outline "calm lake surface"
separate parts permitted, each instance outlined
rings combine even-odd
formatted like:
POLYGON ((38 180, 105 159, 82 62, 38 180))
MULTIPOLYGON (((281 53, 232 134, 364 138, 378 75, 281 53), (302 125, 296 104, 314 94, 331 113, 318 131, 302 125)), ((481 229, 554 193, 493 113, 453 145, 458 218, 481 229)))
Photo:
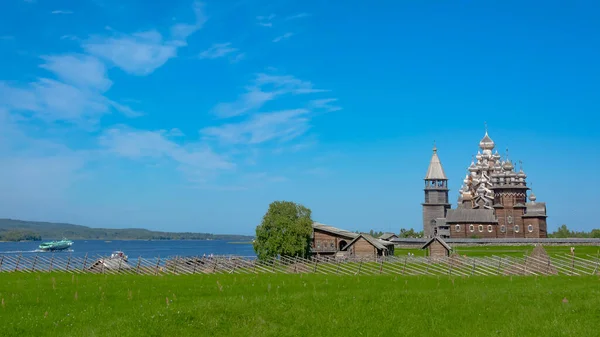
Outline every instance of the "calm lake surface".
MULTIPOLYGON (((141 257, 146 258, 184 256, 199 256, 212 254, 217 255, 230 255, 256 257, 252 244, 239 244, 216 240, 204 240, 200 241, 184 240, 144 241, 136 240, 126 241, 116 240, 107 242, 99 240, 75 240, 70 250, 55 252, 53 254, 67 256, 70 254, 74 257, 82 257, 88 254, 88 257, 105 256, 109 255, 114 251, 118 250, 122 251, 131 258, 141 257)), ((0 255, 19 255, 52 254, 52 252, 42 252, 37 249, 41 242, 0 242, 0 255)))

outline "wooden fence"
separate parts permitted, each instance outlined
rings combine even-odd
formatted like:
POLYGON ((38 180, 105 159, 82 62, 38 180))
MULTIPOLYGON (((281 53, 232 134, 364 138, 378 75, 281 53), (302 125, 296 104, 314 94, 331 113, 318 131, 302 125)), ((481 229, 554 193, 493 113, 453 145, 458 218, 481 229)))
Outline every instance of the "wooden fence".
POLYGON ((175 257, 166 259, 156 258, 134 258, 127 261, 101 258, 75 257, 50 254, 39 254, 34 256, 10 255, 0 256, 0 272, 53 272, 154 275, 209 274, 219 273, 240 274, 283 273, 287 274, 306 273, 333 275, 419 275, 441 276, 445 275, 468 276, 517 275, 598 275, 600 260, 598 256, 587 255, 583 256, 555 255, 548 257, 533 257, 529 256, 517 257, 502 256, 474 257, 455 256, 440 258, 416 257, 412 256, 400 257, 383 257, 367 259, 354 258, 341 260, 323 257, 307 259, 296 257, 282 257, 260 262, 252 257, 218 256, 209 258, 191 257, 175 257))

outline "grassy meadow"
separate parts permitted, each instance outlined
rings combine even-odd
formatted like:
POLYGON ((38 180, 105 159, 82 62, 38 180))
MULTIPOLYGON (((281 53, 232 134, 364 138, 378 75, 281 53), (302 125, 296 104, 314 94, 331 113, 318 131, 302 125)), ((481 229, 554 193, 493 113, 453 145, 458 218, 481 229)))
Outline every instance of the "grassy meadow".
POLYGON ((434 277, 293 275, 277 274, 158 276, 72 274, 60 273, 1 273, 0 278, 0 317, 2 336, 323 336, 339 336, 348 334, 360 336, 595 336, 600 315, 600 277, 484 277, 464 278, 434 277))
MULTIPOLYGON (((534 245, 504 246, 480 245, 482 246, 454 246, 452 247, 455 252, 461 255, 465 255, 469 257, 496 256, 522 256, 530 253, 534 249, 534 245)), ((587 254, 597 256, 600 251, 600 246, 590 246, 576 245, 575 248, 575 252, 576 256, 584 256, 587 254)), ((395 256, 406 256, 409 252, 417 256, 425 256, 425 251, 418 248, 395 248, 395 256)), ((557 254, 570 254, 570 246, 558 246, 546 245, 544 248, 548 254, 552 255, 557 254)))

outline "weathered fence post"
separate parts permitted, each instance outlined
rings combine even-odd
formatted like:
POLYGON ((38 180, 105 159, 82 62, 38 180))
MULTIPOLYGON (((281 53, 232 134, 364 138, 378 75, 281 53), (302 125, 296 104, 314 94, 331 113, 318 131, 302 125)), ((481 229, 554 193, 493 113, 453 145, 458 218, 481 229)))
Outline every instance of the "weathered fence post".
POLYGON ((475 265, 475 261, 473 258, 472 268, 471 273, 471 277, 474 273, 475 265))
POLYGON ((360 275, 361 270, 363 262, 363 259, 361 258, 358 271, 357 270, 357 275, 360 275))
POLYGON ((36 254, 36 255, 33 262, 32 267, 32 271, 35 272, 35 268, 38 257, 38 254, 36 254))
POLYGON ((49 271, 52 271, 54 258, 54 253, 52 253, 51 261, 49 267, 49 271))
POLYGON ((297 273, 298 256, 297 254, 294 258, 294 273, 297 273))
POLYGON ((120 273, 122 262, 123 259, 121 257, 119 260, 118 271, 118 273, 120 273))
MULTIPOLYGON (((593 272, 592 271, 592 275, 596 274, 596 273, 598 270, 600 263, 600 251, 597 253, 597 257, 596 266, 593 272)), ((1 267, 1 260, 0 262, 0 269, 1 267)), ((1 268, 0 270, 1 272, 1 268)))
POLYGON ((66 270, 68 273, 69 269, 71 258, 72 257, 70 253, 69 255, 68 262, 67 261, 66 270))
POLYGON ((159 266, 160 262, 160 256, 158 256, 156 265, 155 270, 155 276, 158 275, 159 266))
POLYGON ((213 273, 215 273, 217 268, 218 262, 217 258, 214 258, 213 273))
POLYGON ((179 258, 177 255, 175 258, 175 264, 173 272, 173 274, 177 274, 177 267, 179 262, 179 258))
POLYGON ((272 266, 272 270, 274 273, 275 269, 276 256, 273 256, 272 266))
POLYGON ((313 273, 316 273, 317 269, 318 258, 317 260, 315 257, 314 261, 315 260, 314 266, 313 273))
POLYGON ((524 258, 524 262, 523 266, 524 264, 524 270, 526 274, 527 272, 527 257, 529 256, 525 255, 524 258))
POLYGON ((452 261, 449 257, 448 259, 448 262, 449 266, 448 275, 451 276, 452 274, 452 261))
POLYGON ((142 257, 140 256, 139 255, 136 267, 136 274, 139 274, 139 270, 142 257))
POLYGON ((405 255, 405 259, 403 269, 402 274, 405 275, 407 260, 407 257, 405 255))
POLYGON ((340 274, 339 273, 341 260, 338 260, 337 263, 336 275, 340 274))
POLYGON ((4 256, 4 255, 0 257, 0 272, 2 271, 2 267, 4 256))
POLYGON ((502 262, 502 257, 499 257, 499 261, 498 266, 497 274, 500 275, 501 268, 502 262))
POLYGON ((83 265, 82 266, 82 270, 85 270, 86 265, 87 261, 88 253, 86 253, 84 259, 83 265))
POLYGON ((17 261, 15 265, 15 270, 13 271, 17 271, 18 269, 18 268, 22 254, 19 254, 18 259, 17 257, 17 261))
POLYGON ((380 267, 380 269, 379 273, 382 274, 384 261, 384 259, 382 256, 380 267))

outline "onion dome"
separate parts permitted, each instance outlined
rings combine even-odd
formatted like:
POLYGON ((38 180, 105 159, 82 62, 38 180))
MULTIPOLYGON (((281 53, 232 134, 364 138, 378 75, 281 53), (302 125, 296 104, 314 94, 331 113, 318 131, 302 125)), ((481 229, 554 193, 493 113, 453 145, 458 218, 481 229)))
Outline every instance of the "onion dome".
POLYGON ((491 139, 486 131, 485 135, 484 136, 481 141, 480 140, 479 147, 483 150, 490 150, 494 149, 495 145, 494 141, 491 139))
POLYGON ((477 168, 473 160, 472 162, 468 169, 471 172, 476 172, 477 170, 477 168))
POLYGON ((536 197, 534 193, 532 192, 534 191, 532 191, 529 196, 529 200, 532 202, 535 202, 537 198, 536 197))
POLYGON ((479 150, 476 156, 476 158, 478 161, 482 159, 482 155, 480 151, 479 150))
POLYGON ((504 162, 502 166, 505 171, 511 171, 515 168, 514 167, 511 161, 508 160, 504 162))
POLYGON ((517 174, 519 178, 521 178, 525 179, 527 176, 522 169, 521 169, 518 174, 517 174))
POLYGON ((501 156, 498 152, 497 150, 496 150, 493 156, 493 157, 495 160, 499 160, 501 157, 501 156))

